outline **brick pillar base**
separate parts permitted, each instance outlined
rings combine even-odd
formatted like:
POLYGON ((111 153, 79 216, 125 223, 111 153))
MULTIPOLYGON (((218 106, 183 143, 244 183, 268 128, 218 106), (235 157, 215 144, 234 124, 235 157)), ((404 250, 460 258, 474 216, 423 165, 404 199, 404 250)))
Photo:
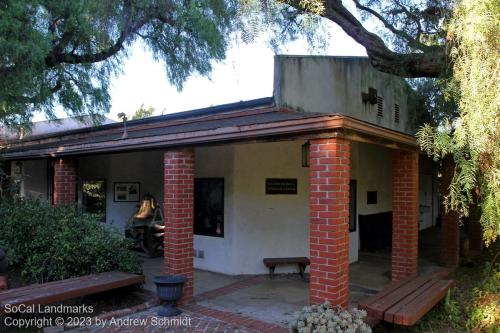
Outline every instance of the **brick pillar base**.
MULTIPOLYGON (((453 268, 458 266, 459 260, 459 249, 460 251, 459 242, 459 217, 457 212, 451 211, 446 212, 446 208, 442 204, 441 209, 441 257, 442 262, 445 266, 453 268)), ((441 168, 442 178, 440 184, 441 201, 444 200, 444 196, 448 194, 450 185, 454 174, 455 164, 451 157, 448 156, 443 159, 441 168)))
POLYGON ((191 148, 166 152, 164 155, 164 204, 163 204, 165 224, 164 249, 164 268, 165 274, 180 275, 186 276, 188 280, 184 287, 183 297, 179 303, 182 304, 192 301, 193 295, 193 212, 194 190, 194 171, 195 173, 194 152, 191 148))
POLYGON ((67 204, 73 204, 76 202, 77 180, 78 176, 77 159, 57 159, 54 165, 54 193, 53 202, 55 206, 67 204))
POLYGON ((392 232, 392 281, 394 282, 406 277, 418 274, 418 244, 419 222, 419 182, 418 178, 419 156, 417 152, 394 151, 392 158, 392 207, 393 211, 392 232))
POLYGON ((329 300, 332 304, 347 307, 349 299, 349 263, 348 259, 349 243, 349 190, 350 156, 350 142, 342 139, 324 139, 310 141, 310 261, 311 259, 309 296, 311 304, 317 304, 329 300))

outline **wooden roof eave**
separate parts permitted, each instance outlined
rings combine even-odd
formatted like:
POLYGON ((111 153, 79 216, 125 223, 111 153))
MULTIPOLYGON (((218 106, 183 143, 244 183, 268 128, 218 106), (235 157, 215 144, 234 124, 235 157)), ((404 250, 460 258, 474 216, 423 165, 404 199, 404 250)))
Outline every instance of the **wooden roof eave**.
POLYGON ((395 149, 418 150, 415 138, 409 135, 382 128, 375 125, 340 115, 317 115, 307 118, 266 123, 227 127, 198 131, 133 138, 110 140, 104 142, 66 145, 37 149, 9 152, 4 153, 4 158, 12 160, 63 156, 126 152, 147 149, 159 149, 163 148, 252 141, 275 141, 280 138, 286 139, 292 137, 296 138, 333 137, 343 136, 351 140, 386 146, 395 149))

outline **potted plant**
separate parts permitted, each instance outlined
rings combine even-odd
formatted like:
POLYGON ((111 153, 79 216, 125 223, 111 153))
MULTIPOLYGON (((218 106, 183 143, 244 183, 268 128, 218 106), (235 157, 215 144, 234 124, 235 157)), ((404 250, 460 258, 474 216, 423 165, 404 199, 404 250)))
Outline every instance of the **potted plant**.
POLYGON ((183 289, 184 285, 187 280, 187 277, 179 275, 164 275, 162 276, 156 276, 153 280, 157 287, 157 294, 160 300, 165 302, 164 306, 159 310, 158 315, 167 317, 179 315, 181 311, 175 307, 177 301, 182 297, 183 289))

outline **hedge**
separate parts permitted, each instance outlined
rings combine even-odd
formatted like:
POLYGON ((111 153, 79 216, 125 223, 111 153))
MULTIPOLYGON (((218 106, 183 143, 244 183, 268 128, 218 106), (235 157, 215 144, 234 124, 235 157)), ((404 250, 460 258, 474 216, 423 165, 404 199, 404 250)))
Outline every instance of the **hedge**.
POLYGON ((136 255, 128 250, 128 244, 119 233, 108 228, 92 216, 78 212, 74 206, 68 206, 54 207, 37 200, 0 199, 0 246, 6 251, 10 265, 20 269, 24 277, 39 282, 44 282, 115 270, 140 274, 142 270, 141 261, 136 255))

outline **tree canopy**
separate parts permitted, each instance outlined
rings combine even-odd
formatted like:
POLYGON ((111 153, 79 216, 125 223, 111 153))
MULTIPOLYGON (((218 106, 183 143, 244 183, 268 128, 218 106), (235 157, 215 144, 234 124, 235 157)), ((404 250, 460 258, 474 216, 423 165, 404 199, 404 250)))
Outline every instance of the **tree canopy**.
POLYGON ((146 108, 143 103, 135 112, 132 116, 132 120, 147 118, 153 116, 155 109, 151 106, 150 106, 146 108))
POLYGON ((110 97, 108 91, 111 75, 119 71, 128 48, 136 39, 141 39, 157 59, 165 64, 169 80, 180 88, 186 78, 194 72, 209 74, 212 65, 211 61, 224 59, 230 35, 234 29, 237 6, 237 1, 212 0, 208 1, 88 0, 63 1, 51 0, 7 0, 0 3, 0 119, 5 125, 29 122, 34 112, 44 112, 49 118, 54 117, 54 107, 60 104, 69 115, 101 115, 110 109, 110 97))
POLYGON ((459 113, 458 117, 441 122, 439 126, 424 125, 417 137, 423 149, 437 160, 451 154, 456 164, 455 174, 445 201, 449 208, 459 212, 465 216, 469 215, 469 207, 470 203, 481 204, 481 222, 484 233, 484 240, 488 245, 500 235, 500 87, 498 79, 500 75, 500 45, 498 39, 500 35, 500 8, 496 0, 462 0, 455 10, 450 26, 450 32, 453 42, 450 54, 453 62, 453 77, 447 88, 447 93, 451 94, 458 102, 459 113))

